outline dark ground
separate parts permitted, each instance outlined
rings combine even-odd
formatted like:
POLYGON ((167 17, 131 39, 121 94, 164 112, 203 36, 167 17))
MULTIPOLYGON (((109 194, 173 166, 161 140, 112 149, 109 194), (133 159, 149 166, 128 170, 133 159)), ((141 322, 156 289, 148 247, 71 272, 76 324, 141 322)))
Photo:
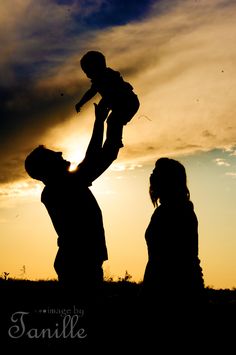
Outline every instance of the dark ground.
POLYGON ((236 337, 236 290, 222 290, 206 289, 207 304, 199 309, 189 310, 175 309, 170 306, 155 308, 147 301, 143 302, 140 296, 140 284, 127 281, 113 282, 105 282, 103 291, 99 297, 92 294, 91 300, 85 302, 62 292, 57 281, 0 280, 1 308, 1 316, 0 343, 5 345, 6 349, 27 352, 42 350, 47 353, 65 349, 67 354, 74 353, 82 354, 93 353, 107 353, 112 354, 120 349, 124 354, 126 349, 132 349, 134 354, 144 347, 144 354, 152 353, 148 349, 156 349, 155 353, 164 354, 175 353, 179 351, 190 354, 204 351, 207 347, 212 350, 223 346, 224 353, 227 354, 226 348, 235 351, 236 337))

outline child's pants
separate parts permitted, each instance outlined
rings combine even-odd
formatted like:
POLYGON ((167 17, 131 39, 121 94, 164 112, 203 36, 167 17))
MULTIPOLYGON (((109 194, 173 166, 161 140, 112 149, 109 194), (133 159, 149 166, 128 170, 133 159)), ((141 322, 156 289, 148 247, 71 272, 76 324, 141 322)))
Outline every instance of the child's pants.
POLYGON ((120 147, 124 146, 122 142, 123 126, 125 125, 131 120, 138 110, 140 105, 137 95, 133 94, 123 98, 113 106, 110 114, 107 119, 107 132, 106 137, 107 141, 110 141, 115 144, 120 144, 120 147))

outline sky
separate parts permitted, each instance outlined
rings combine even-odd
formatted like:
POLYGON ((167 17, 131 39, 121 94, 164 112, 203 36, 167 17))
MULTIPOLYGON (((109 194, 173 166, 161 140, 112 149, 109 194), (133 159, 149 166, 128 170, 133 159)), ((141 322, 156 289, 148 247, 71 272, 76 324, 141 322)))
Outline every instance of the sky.
POLYGON ((56 278, 53 263, 57 250, 56 241, 57 237, 45 208, 40 201, 43 184, 28 177, 24 169, 24 158, 38 144, 44 144, 51 149, 62 151, 65 158, 76 164, 83 159, 93 126, 94 112, 92 103, 100 101, 98 96, 84 106, 80 114, 76 114, 74 106, 90 84, 80 67, 80 57, 89 50, 99 50, 105 54, 108 66, 121 72, 122 76, 131 83, 141 103, 138 113, 124 129, 124 145, 117 159, 102 176, 94 182, 91 188, 102 210, 109 258, 104 264, 105 277, 122 278, 127 270, 134 281, 141 281, 147 260, 147 253, 144 234, 154 210, 148 194, 149 177, 157 159, 164 156, 176 159, 183 163, 186 169, 191 197, 199 223, 199 253, 206 286, 217 288, 236 288, 236 120, 235 96, 236 92, 236 2, 227 0, 141 0, 90 0, 1 0, 0 5, 0 40, 1 44, 0 73, 0 273, 9 272, 11 277, 34 279, 47 279, 56 278))

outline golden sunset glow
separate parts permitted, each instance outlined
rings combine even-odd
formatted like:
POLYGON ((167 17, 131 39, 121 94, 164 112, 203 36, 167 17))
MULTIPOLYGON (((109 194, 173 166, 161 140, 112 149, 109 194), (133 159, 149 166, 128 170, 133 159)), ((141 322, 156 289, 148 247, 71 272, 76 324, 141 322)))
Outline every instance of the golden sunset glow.
POLYGON ((24 158, 37 145, 44 144, 51 149, 62 152, 65 159, 71 161, 71 171, 83 160, 94 123, 94 102, 100 101, 98 96, 85 105, 78 115, 75 111, 75 105, 81 95, 91 85, 79 66, 80 57, 88 50, 97 49, 105 53, 109 66, 120 71, 127 81, 131 82, 141 102, 140 109, 136 115, 124 128, 123 140, 124 144, 117 159, 102 176, 95 181, 91 188, 102 210, 109 258, 104 264, 105 276, 117 278, 124 275, 126 269, 136 282, 142 280, 147 258, 147 252, 144 235, 153 211, 148 192, 150 174, 157 159, 163 156, 173 157, 183 163, 186 169, 191 197, 199 222, 199 253, 206 285, 218 288, 236 288, 236 203, 236 107, 235 103, 236 85, 236 2, 224 0, 188 1, 143 1, 143 13, 137 15, 124 13, 124 21, 113 25, 110 21, 98 23, 103 1, 94 1, 90 7, 85 2, 71 1, 54 1, 12 0, 0 2, 0 37, 3 52, 0 59, 1 81, 4 103, 1 125, 0 229, 0 273, 9 272, 11 277, 38 279, 56 278, 53 264, 57 248, 57 236, 46 210, 40 199, 43 184, 28 177, 24 169, 24 158))

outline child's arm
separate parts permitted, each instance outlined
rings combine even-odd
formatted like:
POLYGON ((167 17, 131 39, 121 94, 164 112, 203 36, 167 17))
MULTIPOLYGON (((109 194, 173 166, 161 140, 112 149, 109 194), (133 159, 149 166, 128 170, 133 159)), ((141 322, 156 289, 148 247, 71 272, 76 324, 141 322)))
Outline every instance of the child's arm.
POLYGON ((87 102, 93 98, 97 93, 96 88, 95 90, 93 86, 91 86, 89 90, 86 92, 85 93, 80 100, 76 105, 75 108, 77 112, 79 112, 81 107, 87 102))

